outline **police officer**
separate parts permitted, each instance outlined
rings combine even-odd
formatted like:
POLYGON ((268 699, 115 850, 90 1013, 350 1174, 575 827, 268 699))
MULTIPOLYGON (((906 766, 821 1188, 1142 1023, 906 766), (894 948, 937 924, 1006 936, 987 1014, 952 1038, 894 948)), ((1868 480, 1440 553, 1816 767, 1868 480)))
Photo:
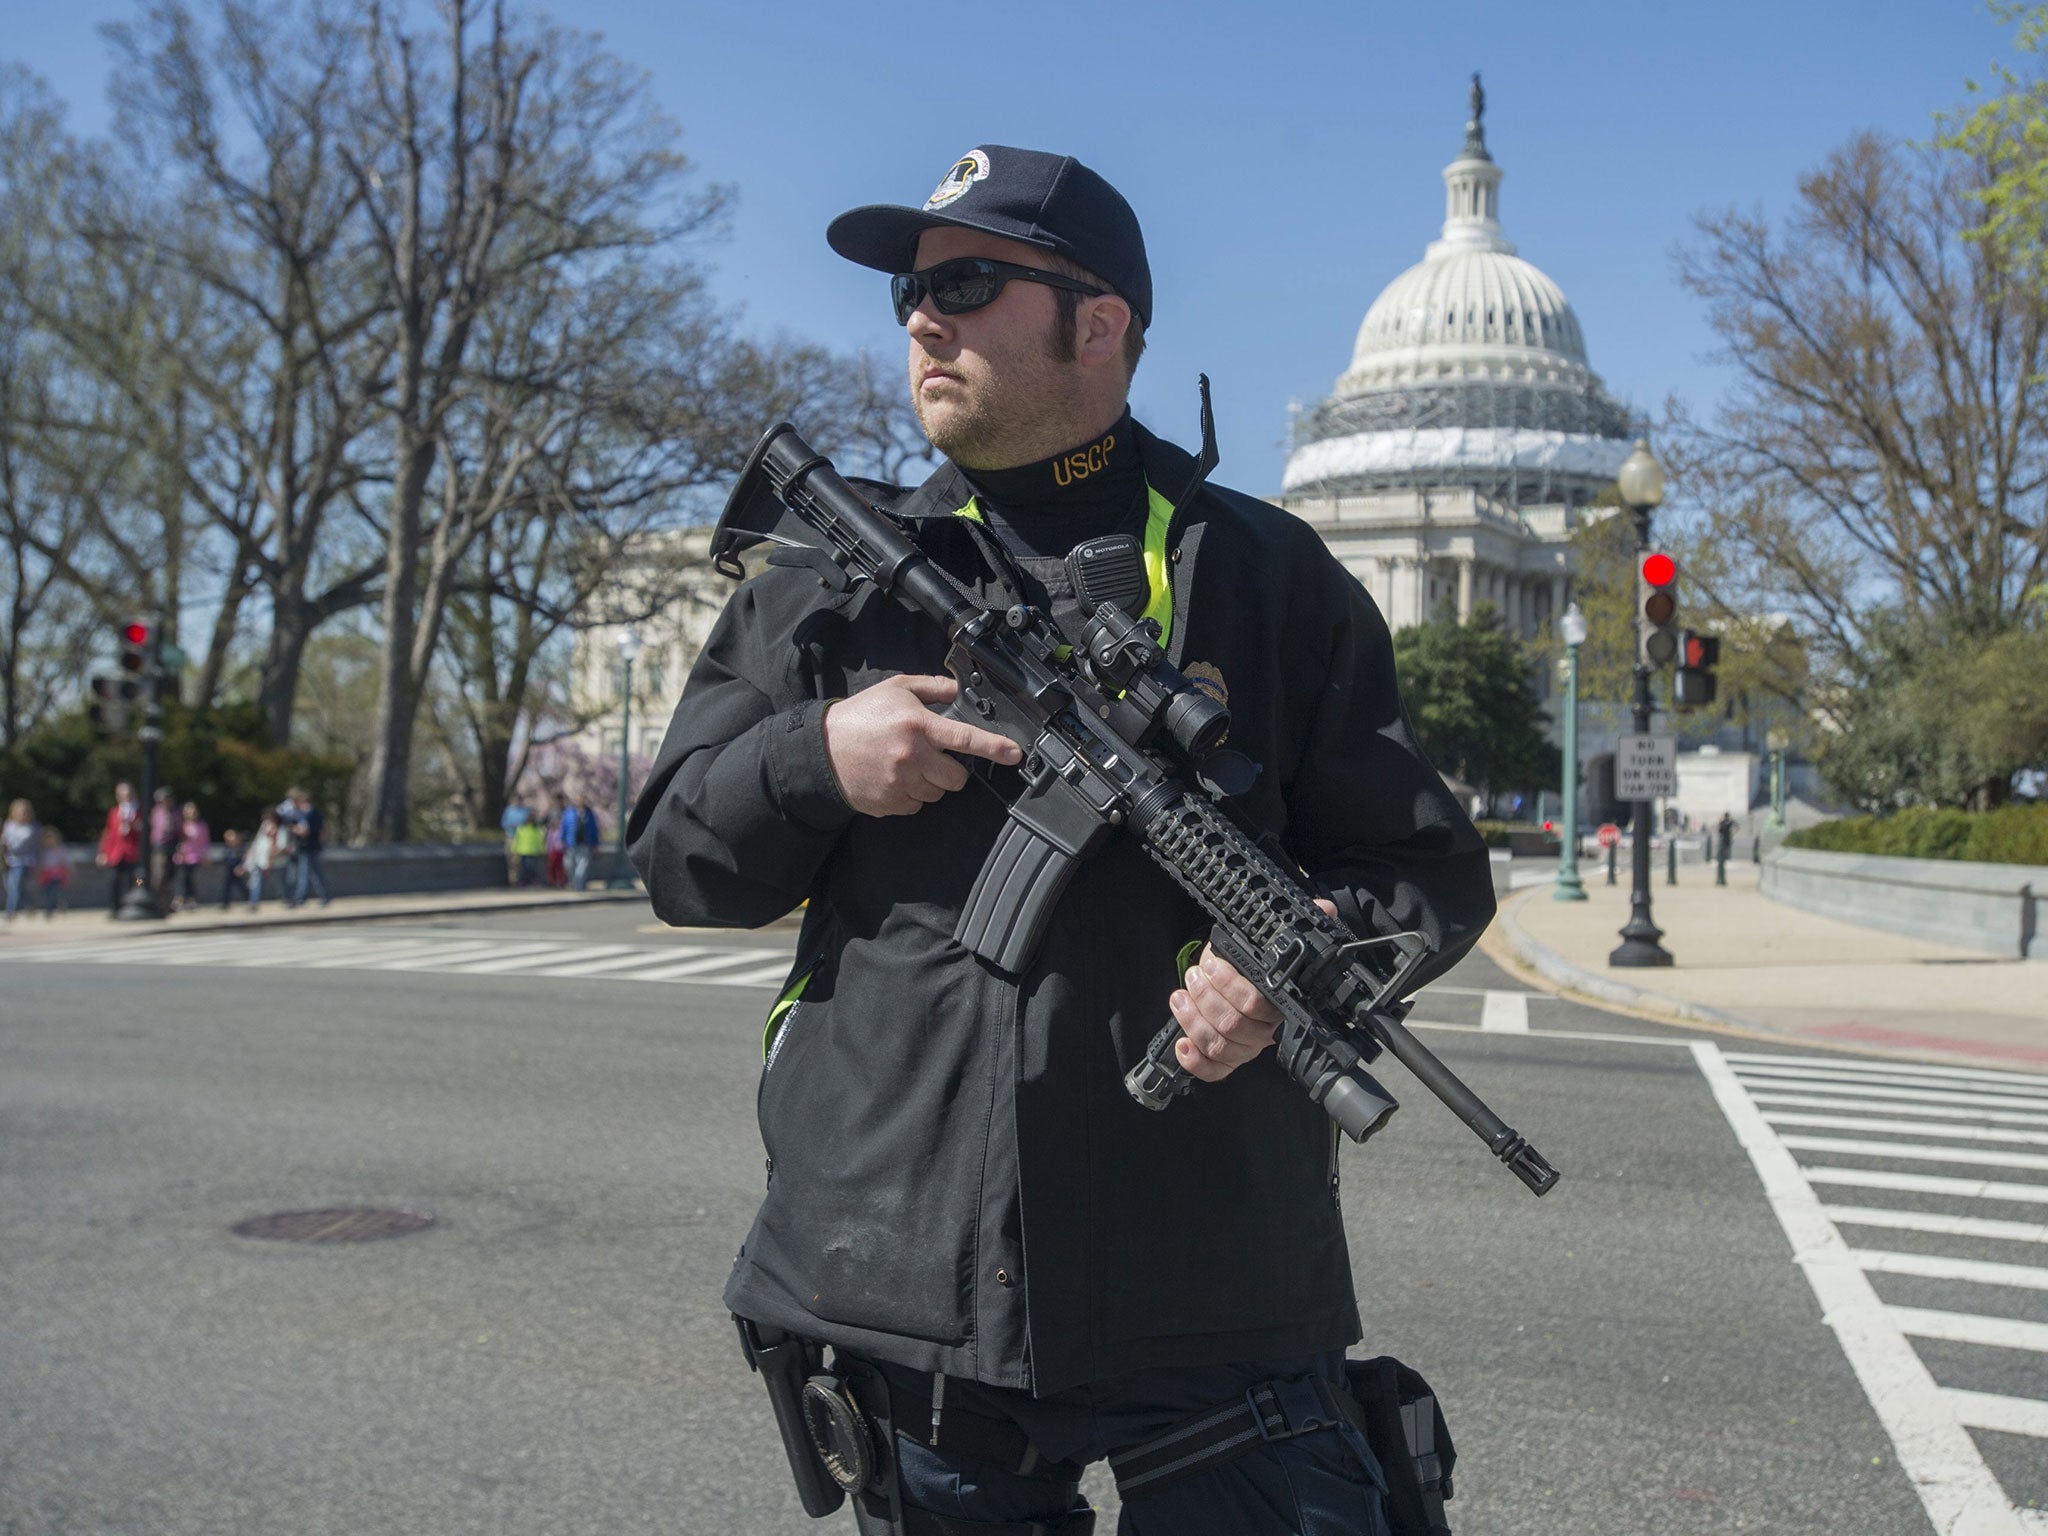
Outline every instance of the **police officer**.
MULTIPOLYGON (((835 595, 802 570, 770 567, 731 598, 695 668, 630 825, 631 853, 660 916, 673 924, 761 925, 807 902, 791 983, 770 1015, 758 1101, 769 1187, 725 1294, 733 1313, 770 1332, 828 1344, 872 1381, 867 1418, 891 1423, 887 1497, 857 1509, 864 1530, 964 1536, 1088 1531, 1081 1467, 1110 1456, 1122 1490, 1124 1536, 1380 1533, 1382 1473, 1343 1402, 1342 1351, 1362 1335, 1339 1205, 1334 1127, 1266 1054, 1279 1020, 1268 1002, 1205 946, 1206 919, 1126 837, 1080 867, 1023 972, 1004 973, 954 942, 954 924, 1014 793, 1013 744, 935 712, 956 694, 935 629, 867 586, 835 595), (1181 1025, 1180 1060, 1202 1082, 1163 1113, 1138 1107, 1121 1084, 1168 1012, 1181 1025)), ((1233 746, 1263 766, 1240 805, 1275 835, 1355 930, 1370 897, 1389 925, 1429 936, 1437 974, 1467 950, 1494 910, 1485 847, 1417 746, 1396 690, 1389 633, 1370 599, 1309 528, 1263 501, 1203 484, 1192 457, 1133 422, 1125 398, 1154 313, 1151 277, 1136 215, 1108 182, 1070 157, 984 144, 954 162, 923 206, 862 206, 829 226, 834 251, 890 276, 917 416, 944 465, 915 490, 869 489, 962 589, 989 607, 1038 604, 1072 633, 1080 619, 1062 559, 1082 539, 1127 531, 1145 547, 1146 603, 1179 669, 1230 704, 1233 746)))

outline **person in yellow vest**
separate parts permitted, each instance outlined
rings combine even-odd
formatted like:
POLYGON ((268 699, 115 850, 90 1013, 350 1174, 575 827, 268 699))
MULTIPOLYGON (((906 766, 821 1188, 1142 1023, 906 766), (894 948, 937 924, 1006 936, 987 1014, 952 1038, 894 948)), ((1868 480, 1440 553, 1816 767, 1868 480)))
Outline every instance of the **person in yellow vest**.
POLYGON ((518 863, 518 884, 522 886, 535 885, 540 882, 542 858, 545 852, 546 834, 544 825, 538 817, 530 815, 515 827, 512 834, 511 850, 518 863))

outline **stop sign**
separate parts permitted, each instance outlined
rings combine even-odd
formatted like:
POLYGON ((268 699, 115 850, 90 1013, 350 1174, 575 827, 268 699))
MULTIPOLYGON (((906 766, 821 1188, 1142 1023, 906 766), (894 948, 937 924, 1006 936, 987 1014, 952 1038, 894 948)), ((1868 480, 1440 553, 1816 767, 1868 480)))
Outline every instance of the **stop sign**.
POLYGON ((1603 848, 1615 846, 1620 840, 1620 829, 1615 823, 1606 823, 1599 827, 1596 835, 1598 844, 1603 848))

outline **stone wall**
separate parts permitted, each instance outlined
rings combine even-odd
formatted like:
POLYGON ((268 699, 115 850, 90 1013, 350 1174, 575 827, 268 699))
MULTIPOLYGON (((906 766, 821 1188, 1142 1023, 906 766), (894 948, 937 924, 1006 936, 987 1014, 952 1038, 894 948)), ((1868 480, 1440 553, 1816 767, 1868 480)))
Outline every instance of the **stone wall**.
MULTIPOLYGON (((410 844, 331 848, 324 856, 324 871, 331 894, 336 898, 498 889, 507 887, 506 859, 499 843, 450 845, 410 844)), ((74 871, 69 903, 75 910, 108 905, 108 872, 93 865, 94 848, 79 844, 70 848, 74 871)), ((223 876, 219 865, 209 865, 199 876, 199 899, 210 906, 220 900, 223 876)), ((609 846, 596 849, 591 868, 592 886, 602 885, 611 871, 613 849, 609 846)), ((265 891, 266 904, 282 894, 274 871, 265 891)), ((32 888, 28 895, 32 907, 38 898, 32 888)))
POLYGON ((1766 857, 1760 886, 1765 895, 1786 904, 1864 926, 2003 957, 2048 960, 2048 867, 1847 854, 1800 849, 1780 849, 1766 857))

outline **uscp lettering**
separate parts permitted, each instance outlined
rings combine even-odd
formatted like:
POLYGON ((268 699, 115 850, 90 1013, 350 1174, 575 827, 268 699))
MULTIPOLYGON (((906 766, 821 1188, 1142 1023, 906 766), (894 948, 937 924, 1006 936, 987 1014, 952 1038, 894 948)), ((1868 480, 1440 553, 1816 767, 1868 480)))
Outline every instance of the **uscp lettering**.
POLYGON ((1054 462, 1053 471, 1056 483, 1064 488, 1105 468, 1115 444, 1114 434, 1109 434, 1099 442, 1083 450, 1077 450, 1054 462))

